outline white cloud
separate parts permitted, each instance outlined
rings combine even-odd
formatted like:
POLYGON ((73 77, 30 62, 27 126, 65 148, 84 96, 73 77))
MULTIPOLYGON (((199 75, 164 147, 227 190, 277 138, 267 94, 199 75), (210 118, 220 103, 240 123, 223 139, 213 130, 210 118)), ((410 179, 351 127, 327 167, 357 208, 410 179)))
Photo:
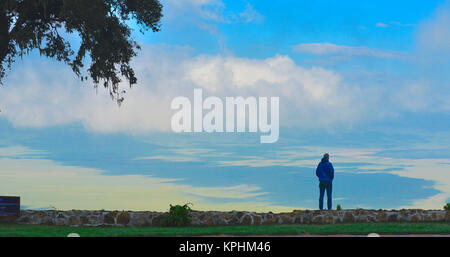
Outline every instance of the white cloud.
POLYGON ((450 83, 450 73, 447 72, 450 68, 450 1, 448 1, 437 8, 433 15, 419 24, 416 37, 416 54, 415 63, 419 69, 420 73, 429 81, 429 91, 432 98, 427 100, 433 103, 434 108, 445 111, 449 111, 450 83))
POLYGON ((225 4, 220 0, 166 0, 164 4, 167 15, 165 14, 169 20, 175 19, 179 21, 200 24, 204 24, 204 22, 231 23, 236 23, 240 22, 245 23, 262 22, 264 18, 250 3, 246 4, 244 12, 236 13, 227 9, 225 4))
POLYGON ((389 27, 389 25, 385 23, 379 22, 376 24, 376 27, 384 28, 389 27))
POLYGON ((413 25, 411 24, 405 24, 398 21, 391 21, 387 23, 379 22, 376 24, 376 27, 382 28, 393 27, 409 27, 413 25))
POLYGON ((409 110, 413 111, 417 111, 424 110, 432 108, 433 101, 432 92, 431 93, 429 85, 423 83, 415 84, 408 85, 398 89, 393 95, 393 100, 400 108, 409 110))
POLYGON ((386 50, 382 50, 372 49, 367 47, 361 46, 352 46, 338 45, 330 43, 309 43, 305 44, 301 44, 293 46, 293 51, 301 53, 307 53, 317 55, 338 55, 358 57, 369 57, 373 58, 394 59, 401 59, 406 57, 405 53, 398 52, 386 50))
MULTIPOLYGON (((95 209, 118 210, 142 210, 167 211, 169 203, 179 203, 194 202, 194 209, 201 210, 219 210, 286 211, 294 209, 294 207, 272 205, 269 201, 253 199, 266 194, 260 187, 242 184, 232 186, 212 187, 196 187, 180 183, 173 179, 157 178, 138 175, 103 175, 103 171, 98 169, 69 166, 65 166, 53 161, 45 159, 14 158, 14 152, 8 152, 11 157, 0 157, 0 164, 2 171, 0 175, 0 195, 21 195, 21 202, 29 208, 41 208, 47 206, 54 206, 59 209, 95 209), (207 198, 228 198, 230 203, 212 203, 207 198)), ((19 155, 23 152, 32 153, 36 151, 18 146, 16 151, 19 155)), ((0 152, 9 151, 13 149, 0 148, 0 152)))
POLYGON ((168 13, 168 19, 174 18, 181 14, 188 14, 192 17, 197 16, 205 20, 221 22, 227 21, 223 14, 223 10, 226 6, 219 0, 165 0, 167 1, 162 1, 164 6, 168 13))
POLYGON ((447 1, 444 5, 440 6, 432 17, 424 21, 419 25, 418 34, 418 38, 417 38, 419 50, 426 54, 430 55, 431 54, 434 58, 440 55, 446 54, 440 58, 447 58, 450 53, 450 1, 447 1))
POLYGON ((160 160, 172 162, 199 162, 200 160, 201 159, 190 157, 171 156, 157 155, 152 156, 140 157, 139 157, 132 160, 138 161, 147 160, 160 160))
MULTIPOLYGON (((336 173, 362 173, 366 174, 371 173, 387 173, 409 178, 421 179, 434 182, 431 187, 439 191, 439 193, 428 198, 414 200, 409 206, 401 206, 400 208, 442 209, 442 207, 450 197, 450 174, 448 171, 450 159, 420 159, 398 158, 392 158, 377 156, 377 153, 387 149, 376 149, 328 147, 302 146, 284 150, 280 150, 273 154, 276 156, 283 156, 279 159, 269 159, 258 156, 241 156, 235 160, 222 161, 218 161, 218 165, 225 166, 269 167, 274 166, 297 167, 307 167, 314 169, 317 165, 317 159, 325 152, 331 153, 332 163, 352 163, 359 168, 354 171, 347 171, 337 168, 336 173)), ((411 147, 411 149, 424 146, 417 145, 411 147)))
POLYGON ((421 159, 417 160, 400 160, 410 165, 410 166, 400 171, 394 171, 391 173, 401 176, 413 178, 431 180, 435 182, 432 187, 442 192, 427 199, 420 199, 414 202, 411 207, 418 208, 437 209, 441 209, 444 204, 445 206, 446 200, 450 198, 450 174, 448 171, 448 165, 443 164, 450 161, 447 159, 421 159))
POLYGON ((305 68, 295 64, 290 57, 278 55, 265 59, 252 59, 229 56, 189 56, 189 49, 146 45, 134 63, 140 83, 127 92, 125 102, 119 108, 102 87, 98 89, 97 95, 90 84, 79 82, 68 68, 52 61, 28 58, 15 68, 8 77, 6 83, 0 90, 1 115, 17 126, 42 127, 67 124, 77 122, 94 131, 107 132, 121 131, 135 133, 142 133, 152 131, 170 131, 170 118, 174 112, 170 107, 170 101, 177 96, 185 96, 192 97, 194 88, 204 88, 205 96, 214 95, 219 97, 234 96, 280 96, 281 125, 298 125, 306 127, 341 125, 348 126, 360 121, 384 116, 382 107, 375 113, 367 113, 370 104, 375 104, 378 96, 374 94, 367 95, 366 91, 357 85, 348 85, 338 73, 321 68, 305 68))
POLYGON ((264 60, 231 57, 213 56, 202 56, 195 58, 187 63, 188 69, 186 80, 191 82, 195 85, 207 89, 212 93, 221 96, 231 96, 235 95, 276 96, 280 96, 281 125, 299 125, 305 127, 311 127, 335 125, 351 125, 366 118, 376 118, 384 114, 381 107, 377 113, 365 113, 369 105, 373 103, 378 96, 374 94, 367 95, 359 86, 346 84, 344 80, 339 74, 329 70, 315 67, 307 69, 296 64, 287 56, 278 55, 264 60))
MULTIPOLYGON (((448 100, 441 99, 444 107, 440 106, 433 84, 426 81, 420 82, 401 80, 399 84, 380 85, 372 82, 380 76, 372 77, 364 74, 351 82, 338 72, 318 67, 306 68, 295 63, 289 56, 279 55, 264 59, 241 58, 230 55, 206 55, 192 56, 190 47, 177 47, 161 45, 143 45, 143 49, 133 63, 139 80, 138 85, 127 91, 125 103, 119 108, 102 87, 96 95, 90 83, 77 81, 70 69, 56 62, 30 57, 26 58, 14 68, 7 78, 6 83, 0 90, 0 116, 17 126, 32 127, 42 127, 78 123, 92 131, 107 132, 145 133, 153 131, 170 131, 170 121, 174 111, 170 109, 171 100, 177 96, 186 96, 192 98, 194 88, 203 88, 205 97, 212 95, 223 98, 229 96, 280 96, 280 126, 299 126, 305 128, 325 128, 349 127, 362 122, 373 122, 388 116, 392 117, 402 110, 412 111, 448 108, 448 100)), ((364 47, 350 47, 324 43, 325 44, 303 44, 296 47, 300 51, 307 51, 317 54, 342 54, 366 56, 376 56, 380 58, 396 58, 398 53, 374 50, 364 47)))
POLYGON ((10 147, 4 147, 0 148, 0 158, 9 158, 13 157, 20 158, 28 158, 32 156, 45 156, 47 153, 45 151, 39 150, 35 150, 20 146, 12 146, 10 147))
POLYGON ((398 21, 392 21, 388 23, 394 26, 405 27, 409 27, 414 25, 412 24, 408 24, 402 23, 398 21))
POLYGON ((254 22, 258 23, 263 21, 264 19, 264 18, 259 12, 255 10, 251 4, 247 4, 245 10, 238 15, 243 19, 244 22, 249 23, 254 22))

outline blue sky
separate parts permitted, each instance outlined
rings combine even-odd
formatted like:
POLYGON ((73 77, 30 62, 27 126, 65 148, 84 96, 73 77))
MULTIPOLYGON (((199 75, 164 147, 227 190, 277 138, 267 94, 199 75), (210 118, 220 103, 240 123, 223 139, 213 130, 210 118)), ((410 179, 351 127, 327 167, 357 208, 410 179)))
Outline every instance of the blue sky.
MULTIPOLYGON (((34 208, 145 209, 166 210, 169 203, 193 202, 196 209, 291 210, 295 208, 317 208, 318 188, 314 170, 323 152, 329 152, 337 172, 334 188, 335 203, 348 208, 441 208, 450 198, 450 152, 449 146, 450 111, 450 60, 450 1, 294 1, 256 1, 174 0, 164 2, 164 16, 160 33, 134 34, 143 49, 133 63, 139 79, 138 85, 128 92, 124 104, 119 108, 102 89, 94 91, 91 82, 80 82, 67 67, 33 53, 16 62, 0 90, 0 160, 0 195, 21 195, 24 206, 34 208), (280 96, 280 140, 274 144, 259 144, 259 134, 175 134, 170 130, 171 100, 178 95, 192 98, 194 88, 202 88, 207 96, 280 96)), ((75 35, 70 35, 73 45, 78 41, 75 35)))

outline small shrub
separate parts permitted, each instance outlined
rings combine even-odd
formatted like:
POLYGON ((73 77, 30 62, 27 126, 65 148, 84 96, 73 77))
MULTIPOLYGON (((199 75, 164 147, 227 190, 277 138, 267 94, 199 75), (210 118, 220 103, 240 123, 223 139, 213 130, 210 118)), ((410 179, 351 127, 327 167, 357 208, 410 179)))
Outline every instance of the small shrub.
POLYGON ((448 203, 443 207, 444 209, 445 210, 450 211, 450 203, 448 203))
POLYGON ((338 211, 342 210, 342 208, 340 204, 337 205, 337 209, 338 211))
POLYGON ((168 226, 173 226, 180 227, 189 225, 191 221, 189 215, 190 209, 191 211, 190 205, 192 205, 191 203, 187 203, 182 206, 180 205, 170 205, 170 208, 169 213, 166 217, 165 224, 168 226))

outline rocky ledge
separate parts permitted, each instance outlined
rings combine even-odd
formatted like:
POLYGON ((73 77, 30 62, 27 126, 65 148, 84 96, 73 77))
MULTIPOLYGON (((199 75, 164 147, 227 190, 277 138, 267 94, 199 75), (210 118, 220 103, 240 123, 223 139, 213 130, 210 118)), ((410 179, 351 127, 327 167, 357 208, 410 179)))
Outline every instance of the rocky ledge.
MULTIPOLYGON (((425 210, 415 209, 393 210, 376 210, 355 209, 351 210, 328 211, 310 210, 295 210, 291 212, 279 213, 262 213, 242 211, 218 212, 220 211, 198 211, 192 210, 190 213, 192 224, 196 226, 252 225, 295 224, 325 224, 383 222, 450 222, 450 211, 440 210, 425 210)), ((164 218, 168 212, 132 211, 76 210, 65 211, 51 210, 23 210, 20 217, 14 220, 13 222, 24 224, 40 224, 74 226, 161 226, 164 218)))

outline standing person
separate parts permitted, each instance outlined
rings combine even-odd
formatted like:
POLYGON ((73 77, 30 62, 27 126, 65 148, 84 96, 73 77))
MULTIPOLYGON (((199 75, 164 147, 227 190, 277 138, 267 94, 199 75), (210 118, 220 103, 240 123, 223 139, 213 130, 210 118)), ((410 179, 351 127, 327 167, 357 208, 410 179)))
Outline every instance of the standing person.
POLYGON ((319 179, 320 183, 319 184, 320 191, 319 204, 319 209, 323 211, 323 201, 325 189, 327 192, 327 204, 328 210, 332 210, 332 181, 334 178, 334 170, 333 166, 331 162, 329 162, 329 154, 325 153, 323 157, 316 170, 316 175, 319 179))

